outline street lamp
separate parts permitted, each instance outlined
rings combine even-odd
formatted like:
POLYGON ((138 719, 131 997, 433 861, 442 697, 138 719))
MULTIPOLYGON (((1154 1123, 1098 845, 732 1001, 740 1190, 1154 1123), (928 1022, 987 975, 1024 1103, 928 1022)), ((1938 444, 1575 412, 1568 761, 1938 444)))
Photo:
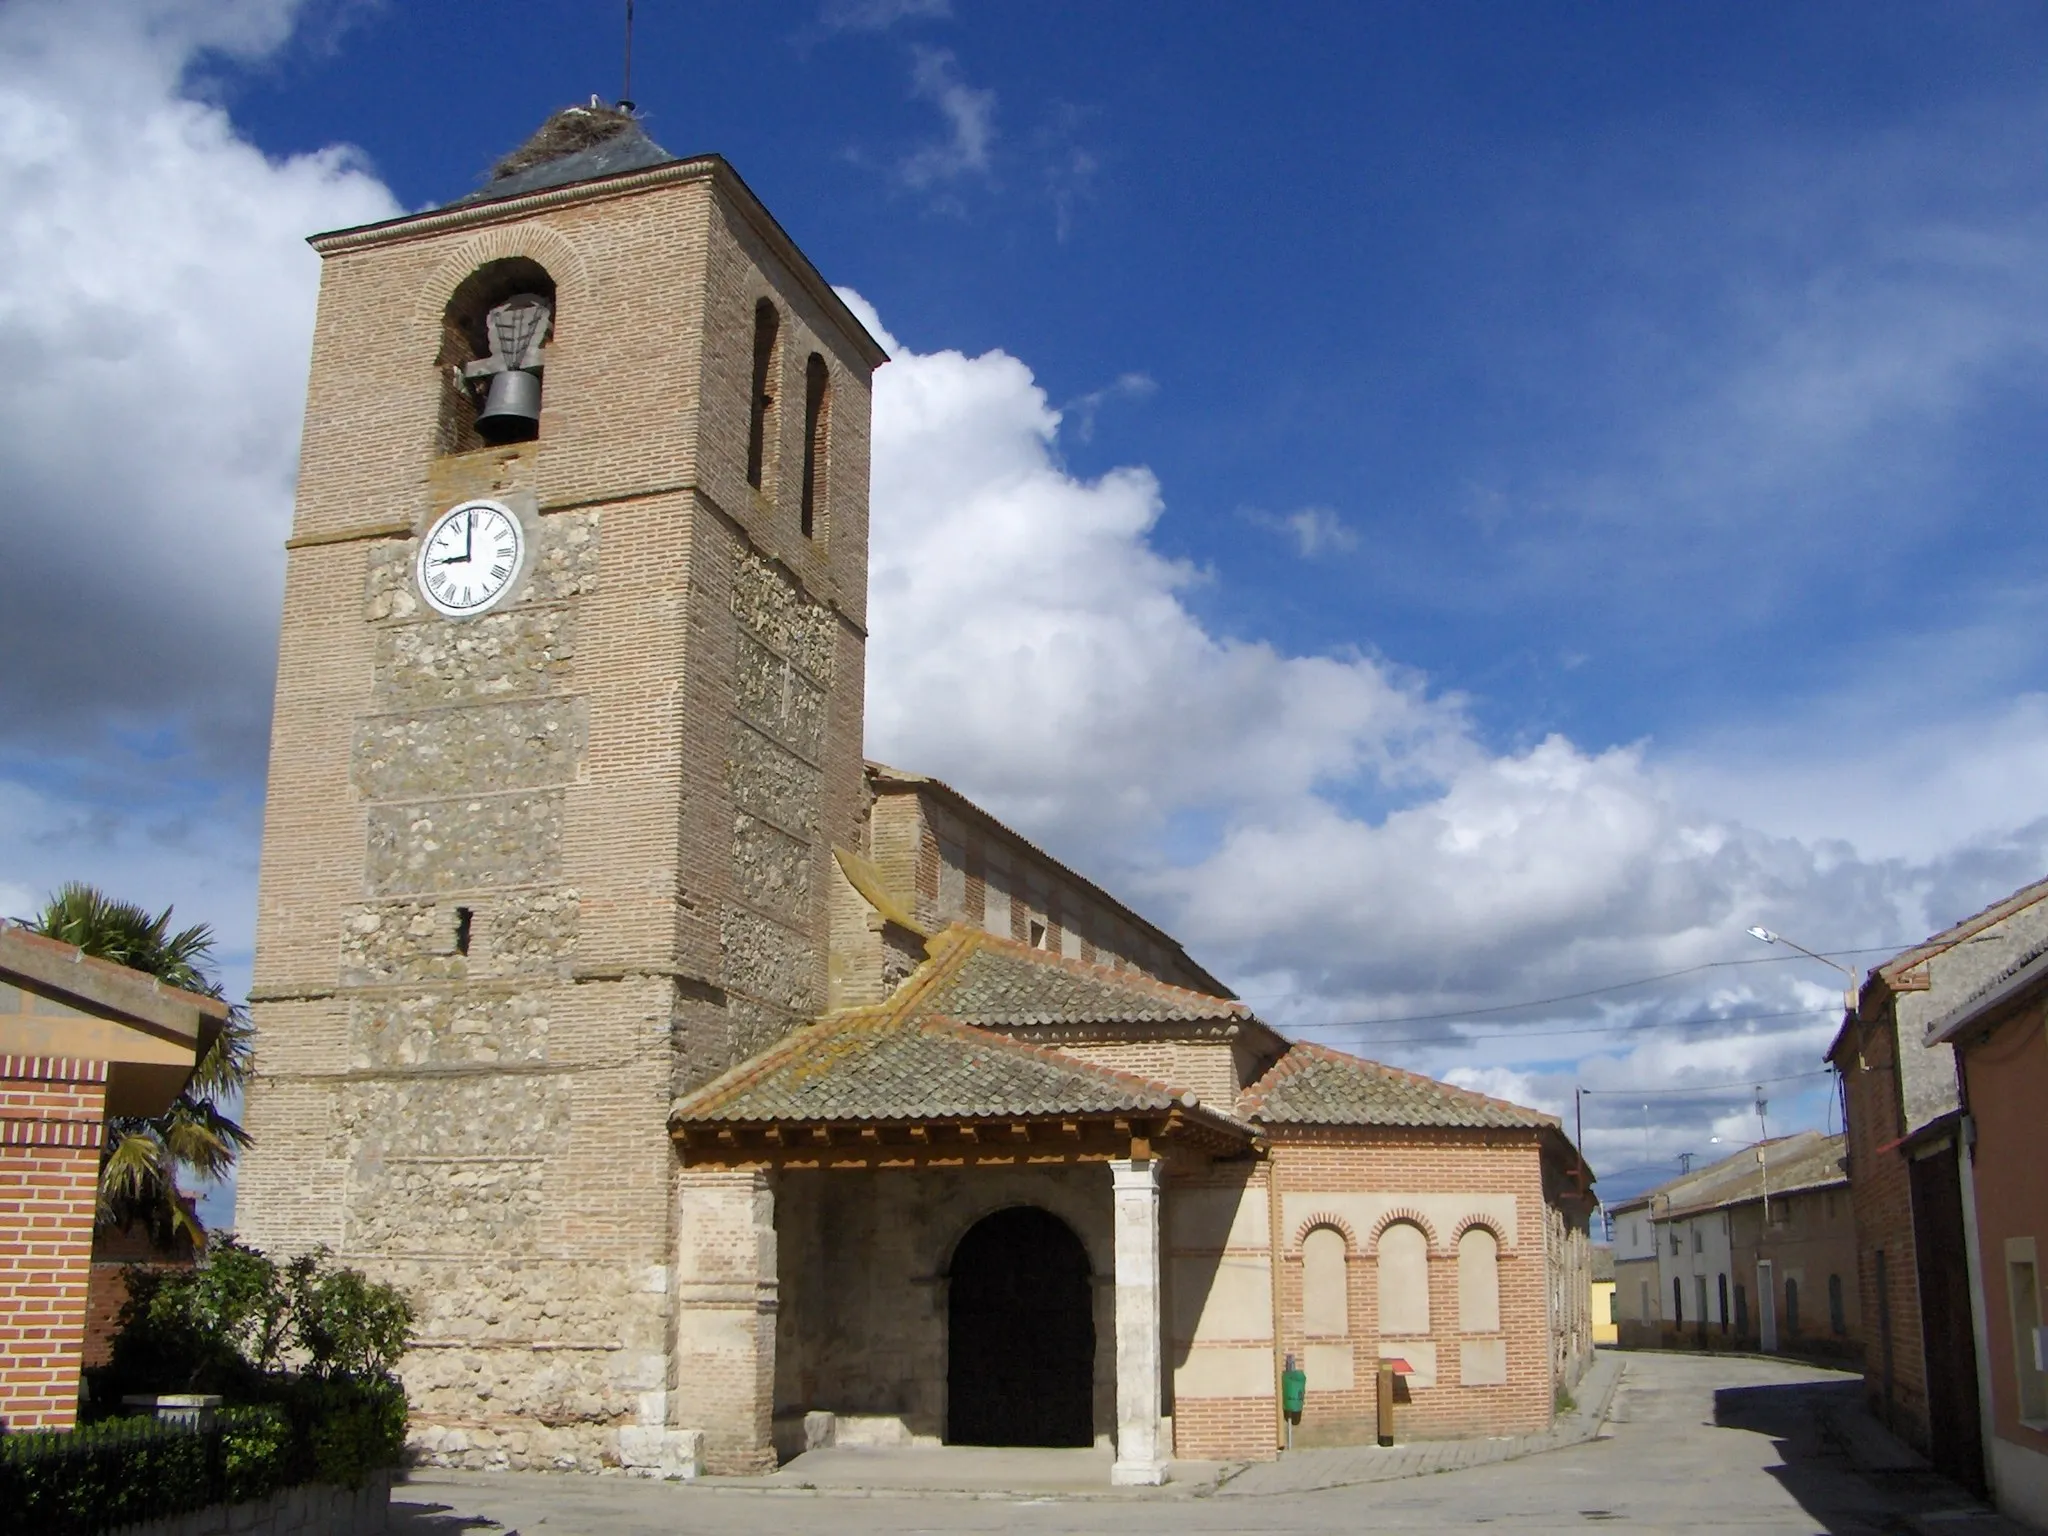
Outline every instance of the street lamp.
POLYGON ((1811 950, 1761 925, 1752 925, 1746 930, 1749 935, 1767 944, 1781 944, 1842 973, 1848 979, 1844 994, 1847 1011, 1855 1013, 1860 979, 1855 971, 1824 955, 1811 950))

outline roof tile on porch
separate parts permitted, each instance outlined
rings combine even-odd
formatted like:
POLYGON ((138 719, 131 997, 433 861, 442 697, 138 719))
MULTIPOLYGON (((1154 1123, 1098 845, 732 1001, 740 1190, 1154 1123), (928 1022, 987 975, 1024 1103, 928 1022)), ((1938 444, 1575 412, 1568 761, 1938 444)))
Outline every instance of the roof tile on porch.
POLYGON ((930 978, 912 997, 899 993, 908 1009, 918 1015, 941 1015, 967 1023, 999 1028, 1079 1024, 1193 1023, 1252 1019, 1251 1010, 1239 1002, 1175 986, 1134 971, 1124 971, 1064 957, 956 924, 929 941, 930 978))
POLYGON ((1133 1111, 1168 1111, 1193 1099, 1172 1086, 940 1018, 904 1019, 881 1007, 837 1014, 800 1029, 774 1047, 676 1102, 671 1118, 676 1124, 883 1121, 1106 1114, 1133 1111))
POLYGON ((1470 1128, 1475 1129, 1556 1127, 1559 1121, 1538 1111, 1321 1046, 1296 1041, 1262 1078, 1240 1096, 1238 1110, 1244 1118, 1270 1124, 1290 1124, 1470 1128))

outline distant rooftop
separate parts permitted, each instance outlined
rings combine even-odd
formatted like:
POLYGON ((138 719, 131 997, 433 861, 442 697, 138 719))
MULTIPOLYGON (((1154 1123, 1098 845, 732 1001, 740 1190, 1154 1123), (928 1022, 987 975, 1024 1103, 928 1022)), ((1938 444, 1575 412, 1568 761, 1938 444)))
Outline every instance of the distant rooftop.
POLYGON ((631 112, 593 100, 589 105, 569 107, 553 113, 524 144, 497 162, 484 185, 449 206, 490 201, 652 167, 674 161, 676 157, 650 139, 631 112))

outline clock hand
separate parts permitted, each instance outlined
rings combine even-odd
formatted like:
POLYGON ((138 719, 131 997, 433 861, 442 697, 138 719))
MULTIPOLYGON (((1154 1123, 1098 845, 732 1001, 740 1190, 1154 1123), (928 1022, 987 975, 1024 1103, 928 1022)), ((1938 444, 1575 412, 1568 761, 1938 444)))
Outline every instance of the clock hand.
POLYGON ((463 559, 465 563, 471 559, 475 517, 475 511, 466 514, 465 527, 465 547, 463 559))

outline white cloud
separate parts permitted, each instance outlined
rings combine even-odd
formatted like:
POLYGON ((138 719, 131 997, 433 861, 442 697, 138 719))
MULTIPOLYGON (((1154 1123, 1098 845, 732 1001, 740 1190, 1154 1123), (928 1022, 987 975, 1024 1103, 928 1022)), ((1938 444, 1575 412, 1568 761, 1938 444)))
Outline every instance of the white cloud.
POLYGON ((978 89, 966 84, 953 51, 919 46, 913 49, 912 95, 937 107, 947 127, 946 138, 923 146, 902 159, 897 172, 904 184, 916 190, 927 190, 973 175, 986 176, 990 168, 990 149, 996 135, 994 120, 997 97, 994 89, 978 89))
POLYGON ((1062 426, 1067 428, 1076 440, 1085 443, 1092 442, 1098 417, 1103 408, 1112 402, 1147 400, 1157 393, 1157 382, 1143 372, 1127 372, 1120 375, 1110 384, 1083 394, 1059 408, 1062 426))
POLYGON ((76 877, 216 925, 229 949, 245 948, 253 915, 254 843, 281 577, 317 273, 305 234, 398 212, 391 195, 343 150, 272 161, 238 136, 224 113, 191 97, 186 72, 211 52, 255 57, 287 37, 296 7, 283 3, 107 3, 83 6, 20 0, 0 11, 0 478, 7 484, 9 593, 0 615, 0 755, 0 837, 0 885, 14 902, 76 877))
POLYGON ((1304 559, 1315 559, 1327 553, 1347 553, 1357 550, 1360 541, 1356 530, 1333 510, 1326 507, 1306 507, 1284 515, 1253 511, 1245 514, 1256 526, 1281 534, 1294 544, 1297 554, 1304 559))
POLYGON ((837 31, 884 31, 902 21, 947 19, 952 15, 949 0, 828 0, 821 13, 820 21, 827 29, 837 31))
MULTIPOLYGON (((1780 1096, 1788 1112, 1819 1124, 1829 1101, 1816 1071, 1840 995, 1827 971, 1757 950, 1742 929, 1761 921, 1817 946, 1905 944, 2036 875, 2048 859, 2048 827, 2012 827, 1905 857, 1862 858, 1848 843, 1761 829, 1725 796, 1702 795, 1700 765, 1672 769, 1648 743, 1594 751, 1556 735, 1508 752, 1489 749, 1459 704, 1384 660, 1360 654, 1301 655, 1211 632, 1188 604, 1204 573, 1159 555, 1150 537, 1164 510, 1155 478, 1136 467, 1085 480, 1066 472, 1057 450, 1061 423, 1023 362, 1007 354, 920 353, 883 334, 894 361, 876 377, 869 740, 876 756, 948 778, 1162 921, 1278 1022, 1557 1111, 1574 1087, 1698 1091, 1657 1097, 1658 1155, 1698 1140, 1756 1078, 1792 1077, 1780 1096), (1500 1003, 1732 959, 1758 964, 1704 972, 1638 992, 1484 1019, 1361 1029, 1328 1026, 1500 1003)), ((1916 795, 1926 764, 1909 753, 1896 777, 1871 789, 1897 813, 1916 795)), ((1870 743, 1845 737, 1812 771, 1856 774, 1870 743)), ((1629 1127, 1597 1126, 1596 1153, 1635 1156, 1634 1106, 1629 1127)), ((880 317, 847 295, 879 335, 880 317)))
POLYGON ((284 37, 294 8, 285 4, 71 6, 25 0, 0 12, 0 454, 10 499, 10 597, 0 608, 0 652, 35 663, 7 668, 2 730, 89 740, 110 722, 159 724, 179 712, 201 750, 259 763, 317 269, 304 234, 397 212, 389 193, 340 149, 273 162, 237 136, 225 114, 182 93, 182 74, 205 49, 257 52, 284 37))
MULTIPOLYGON (((1819 945, 1908 940, 2037 873, 2048 856, 2048 823, 2022 813, 2048 733, 2048 713, 2027 697, 1993 717, 1931 722, 1918 749, 1875 753, 1869 732, 1842 731, 1792 760, 1776 746, 1588 747, 1557 736, 1500 750, 1477 732, 1461 700, 1363 649, 1307 656, 1205 626, 1192 600, 1212 574, 1158 553, 1159 482, 1141 466, 1081 480, 1061 465, 1061 417, 1017 357, 914 352, 896 341, 876 388, 870 743, 877 755, 945 776, 1163 920, 1281 1022, 1313 1025, 1493 1004, 1722 958, 1758 920, 1819 945), (1924 836, 1829 841, 1818 807, 1847 797, 1861 829, 1917 817, 1924 836), (1927 814, 1927 787, 1983 812, 1927 814)), ((245 948, 253 907, 256 783, 316 267, 303 234, 397 212, 388 192, 343 152, 269 161, 183 85, 203 49, 258 54, 287 34, 291 5, 16 3, 0 14, 0 465, 10 493, 10 602, 0 610, 0 649, 18 664, 0 681, 17 760, 0 759, 0 897, 17 902, 74 875, 217 925, 230 949, 245 948)), ((1617 1089, 1770 1077, 1811 1067, 1826 1019, 1747 1020, 1748 1014, 1825 1006, 1828 983, 1775 967, 1520 1015, 1518 1029, 1419 1023, 1393 1056, 1555 1109, 1577 1081, 1617 1089), (1571 1037, 1542 1031, 1643 1025, 1639 1032, 1571 1037)), ((928 189, 989 170, 996 98, 966 85, 951 54, 920 52, 916 89, 945 116, 949 136, 904 163, 904 178, 928 189)), ((1776 372, 1795 382, 1727 393, 1761 402, 1893 382, 1907 407, 1929 404, 1876 361, 1830 363, 1826 345, 1790 339, 1776 372)), ((1324 509, 1301 509, 1282 525, 1306 556, 1341 548, 1350 528, 1324 509)), ((1595 1156, 1619 1155, 1631 1132, 1603 1124, 1595 1156)), ((1350 1044, 1394 1039, 1385 1029, 1332 1034, 1350 1044)), ((1850 415, 1810 433, 1868 433, 1850 415)), ((1726 1093, 1694 1120, 1727 1119, 1726 1093)), ((1104 402, 1074 402, 1077 424, 1104 402)))

